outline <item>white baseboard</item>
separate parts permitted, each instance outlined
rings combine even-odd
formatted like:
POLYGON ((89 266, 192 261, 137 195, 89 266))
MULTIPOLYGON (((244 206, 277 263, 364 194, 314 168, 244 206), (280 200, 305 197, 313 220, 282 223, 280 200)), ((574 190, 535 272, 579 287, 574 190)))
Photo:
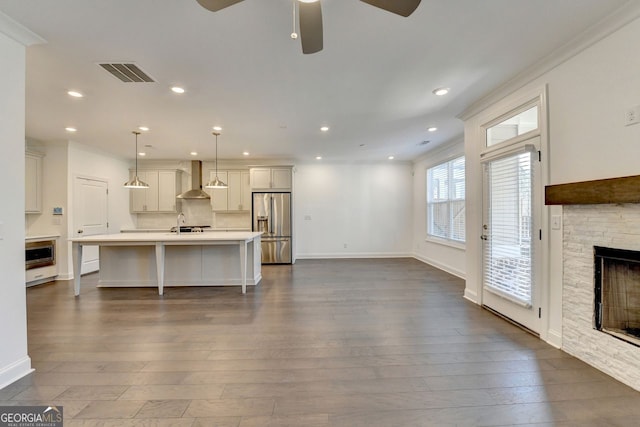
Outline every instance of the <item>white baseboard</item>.
POLYGON ((29 374, 35 370, 31 368, 31 360, 29 356, 26 356, 9 365, 0 369, 0 390, 12 383, 29 374))
POLYGON ((562 335, 559 331, 553 330, 552 331, 551 329, 547 331, 547 335, 545 341, 546 342, 551 345, 559 349, 562 349, 562 335))
POLYGON ((98 259, 84 263, 83 264, 81 270, 81 275, 83 275, 99 271, 99 260, 98 259))
POLYGON ((472 291, 467 288, 465 288, 463 297, 469 301, 475 304, 480 304, 477 293, 472 291))
POLYGON ((414 257, 408 253, 383 253, 379 252, 371 253, 346 253, 342 252, 340 253, 331 253, 309 254, 297 254, 295 259, 338 259, 361 258, 409 258, 414 257))
POLYGON ((466 276, 465 272, 461 271, 458 269, 431 259, 418 254, 414 253, 413 258, 435 267, 439 269, 447 272, 460 278, 464 280, 466 276))

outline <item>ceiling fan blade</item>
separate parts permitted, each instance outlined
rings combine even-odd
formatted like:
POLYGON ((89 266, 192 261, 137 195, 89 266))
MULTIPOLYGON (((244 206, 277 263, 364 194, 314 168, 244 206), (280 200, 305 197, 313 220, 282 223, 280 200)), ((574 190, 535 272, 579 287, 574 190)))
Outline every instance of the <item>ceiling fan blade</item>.
POLYGON ((419 5, 422 0, 360 0, 368 4, 405 17, 407 17, 412 14, 419 5))
POLYGON ((197 0, 198 3, 203 7, 213 12, 215 12, 240 2, 244 0, 197 0))
POLYGON ((320 1, 309 3, 299 2, 299 21, 300 35, 302 46, 303 54, 310 54, 315 53, 323 49, 323 31, 321 5, 320 1))

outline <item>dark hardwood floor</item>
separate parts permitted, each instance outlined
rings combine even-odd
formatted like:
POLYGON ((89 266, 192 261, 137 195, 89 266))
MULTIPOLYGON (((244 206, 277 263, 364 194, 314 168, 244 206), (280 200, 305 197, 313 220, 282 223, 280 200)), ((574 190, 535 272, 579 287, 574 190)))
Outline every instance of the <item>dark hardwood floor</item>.
POLYGON ((29 350, 36 372, 0 391, 0 405, 39 404, 64 406, 65 426, 412 426, 469 425, 638 426, 640 418, 640 394, 462 298, 463 281, 413 259, 373 259, 369 260, 301 260, 294 266, 263 266, 263 282, 243 296, 238 288, 166 288, 162 298, 155 288, 97 289, 97 275, 83 276, 81 296, 74 299, 71 282, 57 282, 27 289, 29 350))

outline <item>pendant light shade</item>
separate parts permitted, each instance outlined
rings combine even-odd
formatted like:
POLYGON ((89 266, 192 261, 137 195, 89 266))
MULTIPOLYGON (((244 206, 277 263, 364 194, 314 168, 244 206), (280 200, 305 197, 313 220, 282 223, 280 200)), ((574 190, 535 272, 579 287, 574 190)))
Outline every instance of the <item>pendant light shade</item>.
POLYGON ((127 182, 125 182, 124 187, 134 189, 149 188, 149 185, 139 179, 137 174, 138 170, 138 144, 137 139, 140 132, 136 131, 131 132, 135 135, 135 174, 133 179, 127 182))
POLYGON ((205 188, 221 189, 228 188, 227 184, 220 180, 217 175, 218 169, 218 157, 217 153, 218 141, 219 132, 214 132, 211 134, 215 135, 216 139, 215 163, 216 167, 215 168, 215 178, 207 183, 205 186, 205 188))

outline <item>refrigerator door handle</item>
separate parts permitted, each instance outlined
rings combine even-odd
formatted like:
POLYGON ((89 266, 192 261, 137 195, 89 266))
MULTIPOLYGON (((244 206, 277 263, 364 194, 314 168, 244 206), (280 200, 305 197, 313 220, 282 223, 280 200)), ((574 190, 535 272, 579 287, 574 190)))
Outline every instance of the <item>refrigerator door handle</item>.
POLYGON ((269 196, 270 202, 270 213, 271 211, 270 220, 270 226, 271 234, 274 235, 275 235, 274 224, 274 207, 273 196, 271 195, 269 196))

